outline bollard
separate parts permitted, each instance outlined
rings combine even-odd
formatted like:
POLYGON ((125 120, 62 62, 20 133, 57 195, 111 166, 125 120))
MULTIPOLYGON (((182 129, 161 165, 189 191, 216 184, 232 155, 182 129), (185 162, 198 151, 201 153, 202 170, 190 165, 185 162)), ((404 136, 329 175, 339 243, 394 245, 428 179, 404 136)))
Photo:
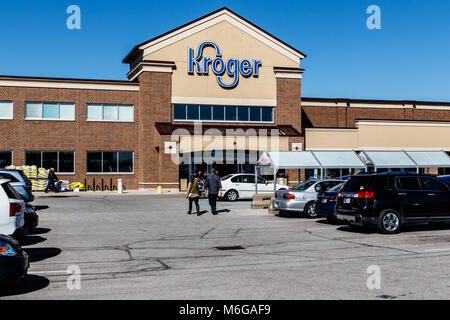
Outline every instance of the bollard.
POLYGON ((123 183, 121 178, 119 178, 118 181, 118 186, 117 190, 118 188, 118 193, 121 194, 123 193, 123 183))

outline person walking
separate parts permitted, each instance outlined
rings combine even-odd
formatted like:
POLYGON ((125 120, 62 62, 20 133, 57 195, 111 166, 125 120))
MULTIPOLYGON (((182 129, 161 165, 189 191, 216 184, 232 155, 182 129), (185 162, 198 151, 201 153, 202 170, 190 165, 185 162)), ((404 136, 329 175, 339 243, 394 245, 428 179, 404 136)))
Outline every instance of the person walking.
POLYGON ((44 191, 46 194, 50 188, 53 192, 57 192, 55 185, 55 183, 59 180, 54 171, 56 170, 54 168, 50 168, 48 175, 48 182, 46 187, 44 191))
POLYGON ((213 215, 217 215, 216 204, 217 198, 222 192, 222 187, 221 180, 218 174, 219 173, 217 170, 213 169, 210 175, 208 175, 206 179, 205 186, 208 190, 208 194, 209 204, 211 208, 212 212, 213 215))
POLYGON ((195 204, 198 217, 200 214, 199 199, 200 195, 198 182, 198 178, 194 176, 191 176, 190 182, 188 186, 188 190, 186 196, 189 200, 189 209, 188 214, 192 214, 192 207, 193 201, 195 204))

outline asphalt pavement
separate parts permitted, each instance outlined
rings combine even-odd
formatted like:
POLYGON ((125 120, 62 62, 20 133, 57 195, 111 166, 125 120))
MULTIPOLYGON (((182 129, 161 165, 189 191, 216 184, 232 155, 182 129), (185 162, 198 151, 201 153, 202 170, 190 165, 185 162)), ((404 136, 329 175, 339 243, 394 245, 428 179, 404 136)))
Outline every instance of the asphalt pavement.
POLYGON ((23 246, 32 259, 29 274, 17 287, 0 291, 0 299, 272 299, 450 299, 450 225, 435 227, 424 225, 408 226, 399 235, 379 235, 374 228, 364 232, 344 225, 331 225, 323 219, 308 219, 293 215, 281 216, 271 215, 265 210, 251 210, 249 201, 218 202, 219 216, 211 215, 206 199, 201 201, 202 216, 187 215, 187 200, 181 195, 89 193, 67 193, 47 195, 36 194, 35 204, 40 216, 40 225, 23 246))

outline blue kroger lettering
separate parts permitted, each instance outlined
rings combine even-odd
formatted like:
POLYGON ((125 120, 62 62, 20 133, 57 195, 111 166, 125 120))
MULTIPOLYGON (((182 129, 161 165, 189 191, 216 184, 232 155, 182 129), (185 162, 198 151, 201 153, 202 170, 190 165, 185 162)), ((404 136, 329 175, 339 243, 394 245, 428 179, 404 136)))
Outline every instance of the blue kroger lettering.
POLYGON ((245 59, 241 61, 233 58, 229 59, 225 62, 222 58, 222 54, 218 45, 211 41, 205 41, 200 43, 197 49, 197 53, 194 57, 194 48, 188 48, 188 73, 191 74, 197 73, 203 75, 209 75, 210 66, 216 78, 219 85, 225 88, 233 88, 239 83, 239 75, 246 77, 259 77, 259 69, 262 65, 262 60, 251 60, 245 59), (209 46, 214 48, 217 56, 213 59, 209 57, 202 57, 204 48, 209 46), (232 78, 232 83, 225 83, 222 78, 225 73, 232 78))

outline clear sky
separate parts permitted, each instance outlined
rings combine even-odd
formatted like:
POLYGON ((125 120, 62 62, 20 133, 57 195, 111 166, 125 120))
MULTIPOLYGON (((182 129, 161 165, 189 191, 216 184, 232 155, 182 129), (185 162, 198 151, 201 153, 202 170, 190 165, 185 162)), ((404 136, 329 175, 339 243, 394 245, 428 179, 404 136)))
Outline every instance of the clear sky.
POLYGON ((0 62, 0 75, 11 75, 109 79, 126 80, 127 65, 120 63, 133 46, 224 6, 229 8, 308 55, 302 62, 302 67, 306 69, 302 84, 302 95, 309 97, 327 97, 450 101, 450 1, 444 0, 275 0, 215 0, 203 1, 107 0, 74 0, 10 1, 2 0, 0 4, 0 29, 1 39, 0 62), (67 6, 75 4, 81 8, 81 30, 68 30, 66 26, 67 6), (366 25, 368 5, 377 4, 381 10, 381 30, 369 30, 366 25))

